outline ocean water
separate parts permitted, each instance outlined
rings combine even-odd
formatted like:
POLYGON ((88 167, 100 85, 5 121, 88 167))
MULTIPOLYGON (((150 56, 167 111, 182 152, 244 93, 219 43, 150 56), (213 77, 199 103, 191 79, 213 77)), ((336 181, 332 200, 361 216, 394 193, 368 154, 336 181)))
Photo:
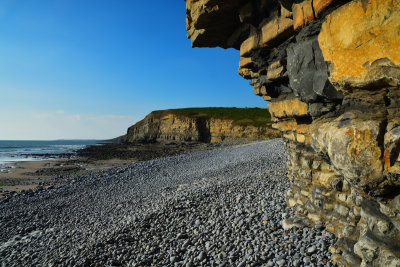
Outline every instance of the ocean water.
POLYGON ((101 142, 97 140, 67 140, 45 141, 16 141, 0 140, 0 167, 6 165, 12 168, 12 163, 16 162, 25 161, 29 161, 48 160, 48 159, 61 157, 66 154, 73 154, 77 150, 85 147, 91 145, 101 142))

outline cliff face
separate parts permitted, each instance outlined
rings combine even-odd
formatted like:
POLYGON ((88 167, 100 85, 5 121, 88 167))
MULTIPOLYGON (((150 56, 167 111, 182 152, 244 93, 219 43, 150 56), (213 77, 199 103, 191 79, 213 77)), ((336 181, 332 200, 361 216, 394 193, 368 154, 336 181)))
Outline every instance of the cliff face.
POLYGON ((227 141, 237 139, 258 139, 275 138, 280 136, 279 132, 273 129, 269 126, 262 126, 258 127, 250 125, 243 126, 235 124, 233 120, 228 119, 210 118, 202 116, 198 117, 179 115, 172 112, 164 111, 154 111, 145 117, 145 118, 129 128, 127 134, 123 140, 126 142, 131 142, 144 141, 148 142, 159 141, 188 141, 211 142, 216 142, 227 141))
POLYGON ((345 266, 400 266, 400 52, 400 0, 267 0, 257 1, 187 0, 187 32, 193 46, 235 48, 240 50, 239 74, 249 80, 255 94, 262 96, 268 103, 276 128, 283 132, 285 143, 289 151, 288 166, 288 177, 293 183, 287 195, 288 205, 316 224, 323 224, 340 238, 332 250, 334 254, 333 259, 337 264, 345 266))

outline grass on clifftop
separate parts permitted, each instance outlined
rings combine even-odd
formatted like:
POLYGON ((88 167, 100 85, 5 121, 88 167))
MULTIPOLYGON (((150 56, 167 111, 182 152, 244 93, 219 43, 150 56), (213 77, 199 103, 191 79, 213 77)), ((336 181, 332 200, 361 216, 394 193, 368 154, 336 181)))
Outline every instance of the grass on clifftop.
POLYGON ((207 119, 211 118, 220 119, 226 119, 233 120, 233 124, 237 125, 246 126, 252 125, 258 127, 271 125, 271 116, 267 108, 236 108, 214 107, 206 107, 204 108, 193 108, 173 109, 157 111, 153 112, 154 116, 156 114, 162 116, 169 114, 173 114, 177 116, 183 116, 193 118, 202 118, 207 119))

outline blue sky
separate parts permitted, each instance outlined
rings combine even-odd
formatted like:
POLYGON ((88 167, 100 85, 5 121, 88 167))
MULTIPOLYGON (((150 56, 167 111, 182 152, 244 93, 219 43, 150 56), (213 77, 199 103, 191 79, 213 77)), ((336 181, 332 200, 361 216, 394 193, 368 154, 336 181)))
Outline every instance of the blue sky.
POLYGON ((0 107, 0 139, 99 139, 110 138, 124 134, 127 128, 153 110, 173 108, 214 106, 265 107, 266 103, 261 98, 254 95, 248 82, 237 74, 239 52, 232 49, 225 50, 218 48, 191 48, 190 40, 186 39, 185 4, 184 0, 172 1, 159 0, 147 1, 123 0, 1 0, 0 6, 0 95, 2 100, 0 107))

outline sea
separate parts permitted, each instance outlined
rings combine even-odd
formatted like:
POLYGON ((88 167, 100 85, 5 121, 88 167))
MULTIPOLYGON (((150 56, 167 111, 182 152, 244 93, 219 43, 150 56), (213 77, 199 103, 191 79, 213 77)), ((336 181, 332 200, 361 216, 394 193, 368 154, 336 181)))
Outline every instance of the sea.
POLYGON ((0 172, 6 172, 8 168, 13 168, 16 162, 27 161, 36 161, 75 156, 74 155, 76 151, 89 145, 99 144, 101 140, 66 140, 44 141, 22 141, 0 140, 0 172))

